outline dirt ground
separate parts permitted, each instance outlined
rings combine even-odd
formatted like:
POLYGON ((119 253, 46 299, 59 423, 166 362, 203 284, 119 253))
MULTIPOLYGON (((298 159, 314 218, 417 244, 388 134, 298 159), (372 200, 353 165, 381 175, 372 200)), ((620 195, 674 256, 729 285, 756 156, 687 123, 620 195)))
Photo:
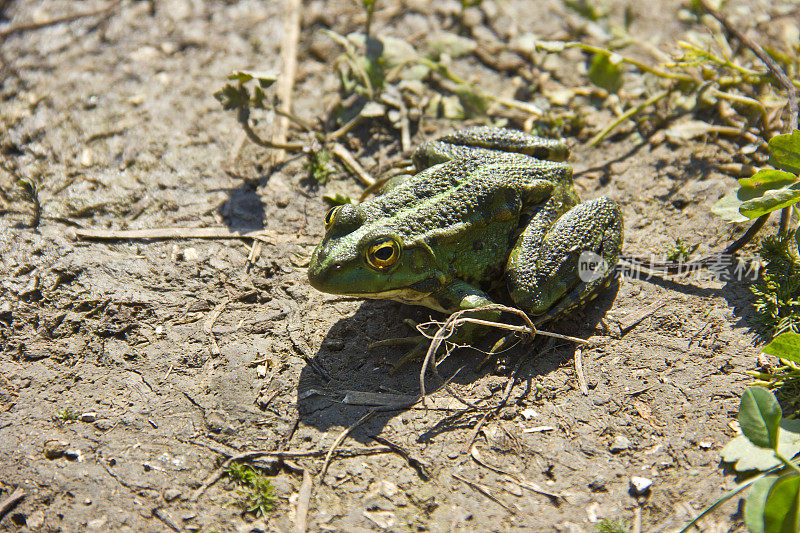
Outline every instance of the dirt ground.
MULTIPOLYGON (((323 232, 324 194, 342 192, 357 197, 362 187, 341 171, 323 188, 310 183, 300 156, 272 166, 268 153, 245 142, 235 119, 212 96, 233 69, 279 69, 285 10, 281 1, 125 0, 104 14, 9 35, 1 42, 2 155, 39 183, 42 218, 37 229, 30 226, 33 210, 7 172, 0 172, 6 205, 0 227, 0 502, 19 487, 26 495, 0 522, 1 531, 288 531, 293 528, 304 468, 313 478, 307 529, 314 531, 594 531, 599 519, 623 520, 648 532, 673 531, 736 483, 720 466, 719 449, 734 436, 739 397, 760 354, 758 339, 748 325, 751 298, 746 281, 718 281, 707 273, 637 279, 627 277, 583 311, 559 323, 557 331, 589 340, 580 352, 589 394, 579 388, 572 342, 518 350, 516 358, 538 349, 521 367, 507 407, 480 427, 472 453, 469 446, 483 413, 464 414, 443 390, 433 394, 434 407, 380 412, 350 433, 340 448, 355 453, 335 456, 322 480, 323 456, 342 432, 371 410, 354 392, 417 395, 419 364, 388 375, 402 349, 365 350, 373 341, 411 333, 399 318, 428 319, 432 312, 391 302, 353 300, 318 293, 306 281, 305 266, 323 232), (264 458, 256 463, 270 474, 278 498, 276 510, 258 519, 233 504, 238 489, 228 478, 203 486, 223 458, 253 450, 288 452, 286 461, 264 458), (195 228, 263 232, 261 251, 248 267, 253 239, 81 240, 75 234, 80 230, 195 228), (652 480, 650 491, 638 496, 631 487, 632 475, 652 480), (411 459, 390 450, 375 435, 406 451, 411 459)), ((735 180, 713 170, 722 150, 718 144, 643 143, 630 128, 590 149, 583 138, 568 139, 582 197, 612 196, 624 207, 626 253, 662 255, 680 237, 703 252, 719 249, 743 231, 708 212, 735 180)), ((293 109, 308 122, 327 115, 339 89, 333 61, 340 50, 320 32, 323 27, 345 34, 362 28, 365 18, 357 1, 304 1, 293 109)), ((470 11, 474 29, 505 40, 530 32, 542 39, 564 39, 581 21, 560 2, 488 1, 470 11)), ((454 31, 459 2, 378 2, 373 32, 415 40, 442 29, 454 31)), ((611 4, 611 20, 622 20, 627 5, 634 11, 630 34, 661 48, 698 26, 678 21, 679 1, 611 4)), ((475 367, 481 353, 461 349, 440 366, 457 390, 472 401, 497 401, 509 377, 475 367)), ((103 2, 58 0, 0 1, 3 27, 101 7, 103 2)), ((467 57, 456 68, 488 90, 514 94, 512 78, 467 57)), ((397 141, 389 135, 350 145, 375 174, 400 157, 379 147, 397 141)), ((586 84, 584 53, 554 55, 550 66, 561 83, 586 84)), ((703 523, 704 531, 741 531, 743 526, 734 500, 703 523)), ((462 124, 430 119, 412 132, 414 144, 462 124)), ((613 117, 608 108, 579 110, 596 130, 613 117)), ((268 115, 257 126, 268 135, 275 118, 268 115)))

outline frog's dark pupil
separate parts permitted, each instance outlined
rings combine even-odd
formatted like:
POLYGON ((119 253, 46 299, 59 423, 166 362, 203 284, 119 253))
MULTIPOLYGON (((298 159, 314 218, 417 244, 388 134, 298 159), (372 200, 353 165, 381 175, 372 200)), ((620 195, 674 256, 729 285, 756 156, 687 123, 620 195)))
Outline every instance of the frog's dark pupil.
POLYGON ((336 210, 336 206, 328 211, 325 217, 324 222, 328 226, 332 221, 334 213, 336 210))
POLYGON ((388 245, 387 246, 383 246, 377 249, 374 254, 377 259, 382 261, 386 261, 390 259, 394 253, 393 247, 388 245))

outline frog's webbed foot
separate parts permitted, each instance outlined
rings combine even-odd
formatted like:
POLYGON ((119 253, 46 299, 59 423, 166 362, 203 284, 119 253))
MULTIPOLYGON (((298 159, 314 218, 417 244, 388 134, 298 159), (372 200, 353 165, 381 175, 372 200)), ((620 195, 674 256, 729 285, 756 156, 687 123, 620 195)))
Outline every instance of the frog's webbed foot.
POLYGON ((408 364, 412 362, 423 358, 427 351, 430 344, 430 339, 422 335, 415 335, 417 336, 401 337, 387 339, 370 344, 367 349, 373 349, 381 347, 396 346, 406 346, 410 345, 411 347, 395 365, 390 372, 390 375, 393 375, 408 364))

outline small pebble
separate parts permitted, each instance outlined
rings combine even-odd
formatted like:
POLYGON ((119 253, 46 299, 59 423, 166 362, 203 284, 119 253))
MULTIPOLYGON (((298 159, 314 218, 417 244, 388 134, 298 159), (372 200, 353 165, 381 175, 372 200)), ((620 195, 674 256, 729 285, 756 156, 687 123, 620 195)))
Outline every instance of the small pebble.
POLYGON ((643 477, 633 476, 630 479, 630 483, 632 491, 637 495, 641 495, 645 493, 649 490, 652 485, 652 480, 643 477))
POLYGON ((99 419, 95 420, 93 424, 95 428, 102 431, 106 431, 112 428, 113 424, 111 420, 107 419, 99 419))
POLYGON ((163 496, 165 501, 170 502, 180 497, 183 494, 180 490, 173 488, 164 491, 163 496))
POLYGON ((97 413, 95 412, 85 412, 87 413, 83 413, 78 417, 81 422, 91 423, 95 422, 97 417, 97 413))
POLYGON ((588 485, 591 491, 597 492, 606 490, 606 480, 601 476, 596 476, 588 485))
POLYGON ((613 442, 610 447, 610 451, 613 453, 618 453, 629 449, 631 444, 629 439, 623 436, 619 435, 615 437, 613 442))
POLYGON ((257 377, 261 379, 265 378, 267 373, 267 369, 266 365, 258 365, 256 368, 257 377))
POLYGON ((59 458, 63 456, 68 447, 68 442, 59 441, 55 440, 51 440, 44 443, 44 455, 46 458, 51 460, 59 458))
POLYGON ((64 451, 64 457, 71 461, 75 461, 82 462, 83 458, 81 450, 76 448, 69 448, 64 451))
POLYGON ((700 448, 705 450, 710 449, 712 448, 713 444, 714 443, 706 441, 702 441, 698 443, 698 445, 700 448))

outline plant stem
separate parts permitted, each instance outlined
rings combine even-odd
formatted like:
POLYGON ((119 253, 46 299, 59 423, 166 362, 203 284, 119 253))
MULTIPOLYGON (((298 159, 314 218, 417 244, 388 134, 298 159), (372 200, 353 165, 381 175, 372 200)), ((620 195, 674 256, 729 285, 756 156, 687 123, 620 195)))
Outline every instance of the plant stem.
POLYGON ((565 44, 565 48, 579 48, 584 51, 609 55, 613 54, 619 56, 621 61, 632 65, 644 72, 648 72, 660 77, 680 81, 697 83, 696 79, 690 75, 684 74, 673 73, 657 69, 647 64, 637 60, 619 55, 605 48, 600 47, 579 42, 569 42, 565 44))
POLYGON ((604 138, 615 128, 624 121, 667 96, 670 92, 665 90, 652 96, 644 102, 630 109, 621 115, 590 140, 588 146, 592 147, 599 143, 604 138))
POLYGON ((787 467, 791 469, 796 473, 800 473, 800 467, 796 464, 792 462, 781 454, 781 453, 775 450, 775 454, 777 458, 781 460, 785 465, 787 467))

